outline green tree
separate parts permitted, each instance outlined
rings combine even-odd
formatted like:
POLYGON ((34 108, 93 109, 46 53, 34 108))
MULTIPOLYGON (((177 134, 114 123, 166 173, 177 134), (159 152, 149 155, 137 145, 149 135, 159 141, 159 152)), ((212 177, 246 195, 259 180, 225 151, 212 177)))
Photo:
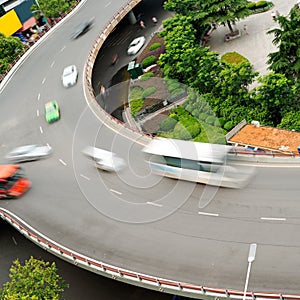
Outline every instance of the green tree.
POLYGON ((62 295, 64 291, 68 286, 57 273, 57 269, 55 263, 44 262, 44 261, 35 259, 32 257, 28 260, 26 260, 24 266, 18 260, 14 261, 10 269, 10 282, 5 283, 3 289, 0 293, 0 300, 29 299, 35 300, 42 299, 50 299, 55 300, 62 299, 62 295))
POLYGON ((218 24, 227 24, 230 31, 233 32, 232 24, 238 20, 246 17, 252 13, 247 7, 248 1, 246 0, 209 0, 211 1, 203 0, 169 0, 164 5, 165 9, 175 12, 179 14, 190 16, 196 21, 202 25, 206 25, 214 21, 218 24))
POLYGON ((22 43, 19 38, 11 36, 7 37, 3 36, 5 35, 0 35, 0 59, 2 59, 6 61, 4 62, 10 63, 14 61, 14 60, 27 46, 23 44, 22 43))
POLYGON ((257 106, 261 107, 261 111, 265 111, 265 118, 264 123, 275 127, 280 124, 283 116, 288 112, 292 110, 296 111, 300 109, 300 105, 296 95, 297 90, 295 86, 292 86, 290 81, 282 74, 272 72, 264 76, 257 78, 261 84, 254 90, 253 98, 255 101, 257 106))
POLYGON ((54 18, 58 17, 60 13, 62 13, 66 12, 75 4, 76 0, 38 0, 39 6, 35 5, 32 6, 32 11, 40 10, 44 13, 46 17, 51 18, 49 17, 54 17, 54 18))
POLYGON ((276 19, 280 27, 268 31, 269 34, 274 34, 275 38, 273 39, 273 43, 278 46, 278 51, 269 54, 268 57, 269 57, 268 64, 270 64, 269 68, 275 72, 283 74, 288 78, 296 81, 300 81, 300 16, 300 10, 297 5, 292 8, 288 17, 281 16, 276 19))
POLYGON ((288 130, 295 130, 300 132, 300 110, 298 111, 291 111, 285 114, 282 119, 280 124, 276 127, 281 128, 288 130))

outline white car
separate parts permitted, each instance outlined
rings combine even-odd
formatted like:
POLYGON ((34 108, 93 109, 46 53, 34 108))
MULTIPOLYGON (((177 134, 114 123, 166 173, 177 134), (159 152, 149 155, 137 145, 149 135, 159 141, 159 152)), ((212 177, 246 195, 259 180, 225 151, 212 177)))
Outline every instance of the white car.
POLYGON ((78 76, 78 72, 76 67, 75 65, 71 65, 69 66, 64 68, 63 72, 62 77, 63 86, 67 88, 68 87, 70 87, 76 84, 78 76))
POLYGON ((122 170, 126 165, 125 160, 122 158, 118 157, 115 153, 105 150, 89 146, 82 151, 84 155, 96 162, 96 168, 98 168, 105 171, 112 172, 117 172, 122 170))
POLYGON ((128 48, 127 53, 129 55, 133 55, 137 54, 140 49, 142 48, 145 43, 146 40, 144 36, 140 36, 140 37, 135 38, 130 44, 128 48))
POLYGON ((28 161, 32 161, 48 157, 52 152, 52 148, 50 146, 32 145, 27 145, 25 146, 17 147, 7 154, 5 158, 10 161, 16 163, 24 162, 28 161))

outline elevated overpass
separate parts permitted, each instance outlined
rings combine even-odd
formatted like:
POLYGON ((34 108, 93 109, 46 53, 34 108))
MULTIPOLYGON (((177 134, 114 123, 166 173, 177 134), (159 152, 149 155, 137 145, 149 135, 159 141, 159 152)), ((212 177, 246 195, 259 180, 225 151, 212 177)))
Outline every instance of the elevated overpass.
POLYGON ((54 154, 50 159, 23 165, 33 184, 31 191, 18 201, 1 201, 1 215, 35 243, 66 260, 97 273, 119 280, 154 289, 203 299, 213 297, 242 298, 247 266, 248 251, 250 243, 257 243, 258 247, 255 262, 252 267, 249 285, 247 298, 297 299, 299 275, 297 264, 300 255, 298 233, 299 222, 298 183, 298 166, 272 165, 258 168, 256 177, 247 188, 240 190, 219 189, 152 176, 143 160, 140 149, 148 137, 127 128, 109 116, 96 104, 91 87, 91 72, 94 60, 103 42, 122 15, 138 2, 117 1, 104 3, 94 0, 82 3, 81 7, 68 17, 35 48, 5 85, 1 95, 1 157, 10 148, 17 144, 48 143, 54 148, 54 154), (123 173, 111 174, 99 172, 80 154, 84 146, 93 144, 113 151, 126 158, 129 167, 123 173), (60 85, 60 75, 64 65, 75 63, 82 72, 76 87, 66 90, 60 85), (42 113, 44 103, 50 99, 59 100, 63 117, 59 122, 50 126, 45 123, 42 113), (74 27, 84 19, 94 16, 97 11, 99 16, 93 29, 75 42, 68 39, 74 27), (114 16, 107 22, 108 16, 114 16))

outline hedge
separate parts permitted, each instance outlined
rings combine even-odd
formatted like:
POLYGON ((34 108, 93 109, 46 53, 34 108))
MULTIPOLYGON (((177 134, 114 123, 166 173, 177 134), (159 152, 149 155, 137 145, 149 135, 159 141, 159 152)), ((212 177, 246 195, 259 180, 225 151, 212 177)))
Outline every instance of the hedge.
POLYGON ((167 117, 169 118, 164 119, 160 125, 160 129, 163 131, 169 131, 173 130, 176 124, 177 124, 177 120, 171 117, 167 117))
POLYGON ((153 43, 149 48, 150 51, 152 51, 156 49, 161 47, 163 45, 161 43, 157 42, 158 43, 153 43))
POLYGON ((144 69, 154 64, 155 64, 156 60, 157 60, 155 56, 153 55, 151 55, 147 57, 141 62, 141 64, 144 69))
POLYGON ((151 87, 147 88, 143 91, 142 96, 143 100, 144 99, 155 93, 157 90, 157 88, 155 87, 151 87))
POLYGON ((143 74, 140 78, 141 81, 145 81, 154 76, 154 73, 153 72, 150 72, 143 74))

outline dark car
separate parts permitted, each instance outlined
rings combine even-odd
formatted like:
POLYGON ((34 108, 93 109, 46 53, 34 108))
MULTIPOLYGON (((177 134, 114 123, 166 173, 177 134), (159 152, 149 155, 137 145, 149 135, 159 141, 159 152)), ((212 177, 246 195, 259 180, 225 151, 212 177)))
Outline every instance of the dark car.
POLYGON ((72 39, 76 39, 87 32, 91 27, 94 22, 94 18, 93 18, 88 21, 86 21, 82 23, 77 27, 72 36, 72 39))

